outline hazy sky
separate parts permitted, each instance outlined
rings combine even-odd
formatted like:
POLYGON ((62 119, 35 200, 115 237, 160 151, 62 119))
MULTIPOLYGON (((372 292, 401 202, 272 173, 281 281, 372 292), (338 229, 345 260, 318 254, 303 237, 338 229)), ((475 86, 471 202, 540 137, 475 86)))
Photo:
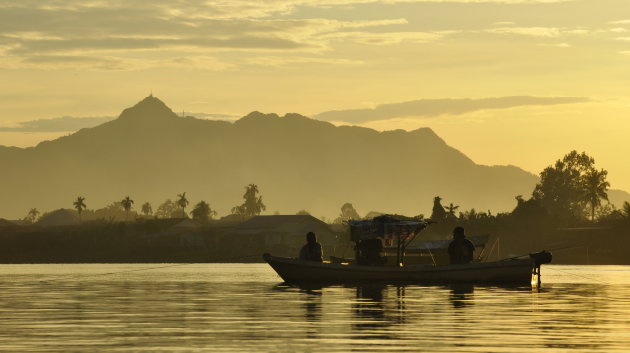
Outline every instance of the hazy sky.
POLYGON ((254 110, 280 113, 295 112, 339 123, 351 123, 379 129, 411 129, 428 126, 479 164, 513 164, 536 173, 572 149, 584 150, 595 157, 598 165, 607 169, 613 187, 630 190, 630 138, 630 0, 461 0, 457 1, 371 0, 231 0, 203 1, 181 0, 121 1, 4 0, 0 1, 0 145, 26 146, 67 133, 83 123, 69 117, 51 123, 33 120, 65 116, 93 118, 84 120, 86 127, 117 114, 152 92, 175 110, 239 116, 254 110))

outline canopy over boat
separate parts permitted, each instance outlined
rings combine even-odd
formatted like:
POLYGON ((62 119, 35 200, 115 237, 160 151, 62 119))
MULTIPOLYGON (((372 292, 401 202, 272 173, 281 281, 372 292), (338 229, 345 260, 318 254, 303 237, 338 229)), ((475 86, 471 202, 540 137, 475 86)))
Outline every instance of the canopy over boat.
POLYGON ((429 221, 420 220, 413 218, 395 215, 383 215, 372 219, 362 220, 349 220, 348 222, 350 229, 351 240, 358 241, 378 238, 389 239, 397 239, 404 240, 415 237, 421 231, 429 225, 429 221))
POLYGON ((372 219, 360 220, 349 220, 348 223, 350 230, 350 238, 357 243, 356 248, 357 252, 356 256, 357 262, 365 264, 383 264, 386 259, 381 259, 378 253, 382 247, 382 243, 373 244, 376 239, 396 240, 396 262, 397 266, 402 266, 405 249, 418 234, 429 225, 430 221, 396 215, 383 215, 372 219))

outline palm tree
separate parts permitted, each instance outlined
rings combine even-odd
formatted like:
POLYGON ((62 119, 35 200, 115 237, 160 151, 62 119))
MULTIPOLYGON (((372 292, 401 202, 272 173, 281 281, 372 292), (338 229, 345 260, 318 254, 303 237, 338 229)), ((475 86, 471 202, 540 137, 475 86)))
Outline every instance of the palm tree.
POLYGON ((254 216, 259 215, 262 211, 266 210, 266 206, 262 200, 262 196, 256 196, 259 192, 258 186, 255 184, 248 184, 250 185, 245 187, 246 191, 243 196, 244 202, 242 205, 245 211, 244 212, 246 216, 254 216))
POLYGON ((40 213, 36 208, 32 208, 28 213, 26 217, 25 216, 25 221, 27 221, 31 223, 34 223, 37 219, 37 218, 40 213))
POLYGON ((129 213, 132 207, 132 205, 134 202, 135 201, 129 198, 131 197, 127 196, 121 201, 122 208, 123 207, 126 212, 126 222, 128 219, 129 213))
POLYGON ((87 207, 84 202, 86 198, 79 196, 76 201, 73 202, 74 207, 77 211, 79 216, 79 220, 81 221, 81 214, 83 210, 87 207))
POLYGON ((594 221, 595 212, 595 208, 601 205, 601 199, 608 200, 607 190, 610 185, 606 180, 607 171, 603 170, 599 171, 593 169, 584 174, 583 187, 583 200, 591 206, 591 220, 594 221))
POLYGON ((152 207, 150 203, 149 202, 145 202, 142 206, 141 210, 143 214, 147 217, 152 214, 152 207))
POLYGON ((457 205, 457 206, 452 203, 450 203, 449 206, 446 207, 447 212, 447 216, 448 215, 452 217, 456 217, 455 214, 455 212, 460 206, 457 205))
POLYGON ((189 202, 186 198, 186 192, 176 195, 178 196, 177 205, 182 208, 182 212, 183 218, 187 218, 186 217, 185 209, 189 202))
POLYGON ((629 219, 630 219, 630 203, 627 201, 625 201, 622 207, 623 213, 624 213, 626 218, 629 219))

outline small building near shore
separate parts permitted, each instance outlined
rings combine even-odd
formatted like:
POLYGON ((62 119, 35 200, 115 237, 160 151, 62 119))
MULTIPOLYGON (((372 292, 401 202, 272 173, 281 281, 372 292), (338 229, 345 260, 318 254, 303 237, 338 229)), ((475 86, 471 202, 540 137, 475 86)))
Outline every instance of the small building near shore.
POLYGON ((206 249, 205 238, 199 233, 202 229, 202 225, 195 221, 187 218, 183 219, 169 219, 168 221, 175 224, 161 231, 147 234, 144 237, 147 246, 152 247, 161 247, 173 249, 187 250, 200 249, 206 249))
POLYGON ((297 257, 301 248, 306 242, 306 233, 311 232, 315 233, 324 250, 324 256, 327 257, 333 253, 338 236, 328 224, 310 215, 267 215, 263 216, 255 216, 231 229, 223 238, 222 242, 230 243, 233 247, 243 253, 261 254, 267 252, 280 256, 297 257))
POLYGON ((67 209, 59 209, 45 214, 34 224, 41 227, 49 227, 66 226, 77 225, 81 223, 81 222, 75 211, 67 209))

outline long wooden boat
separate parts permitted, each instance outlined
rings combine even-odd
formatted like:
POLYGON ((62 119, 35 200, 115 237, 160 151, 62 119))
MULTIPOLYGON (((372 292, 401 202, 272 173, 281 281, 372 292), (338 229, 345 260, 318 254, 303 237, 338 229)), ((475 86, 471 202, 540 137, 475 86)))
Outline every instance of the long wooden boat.
POLYGON ((530 284, 534 280, 539 283, 540 265, 551 260, 551 254, 547 252, 540 252, 526 258, 516 258, 499 261, 437 266, 429 265, 410 265, 398 267, 392 266, 371 266, 322 262, 306 261, 291 258, 277 257, 264 253, 263 258, 278 274, 287 283, 319 282, 326 283, 344 283, 369 282, 373 281, 395 283, 403 282, 420 283, 511 283, 530 284))
POLYGON ((540 265, 551 261, 551 254, 545 251, 529 255, 525 258, 518 257, 494 262, 476 262, 465 264, 437 265, 432 264, 404 265, 405 250, 416 235, 428 226, 432 221, 393 215, 383 215, 372 219, 348 221, 351 239, 356 242, 356 263, 336 263, 309 261, 280 257, 264 254, 263 258, 278 274, 286 282, 292 283, 307 282, 344 283, 355 282, 370 282, 374 281, 395 283, 402 282, 427 283, 455 283, 459 282, 474 283, 533 283, 534 279, 540 285, 540 265), (396 266, 386 266, 381 255, 382 239, 394 240, 396 244, 396 266))

